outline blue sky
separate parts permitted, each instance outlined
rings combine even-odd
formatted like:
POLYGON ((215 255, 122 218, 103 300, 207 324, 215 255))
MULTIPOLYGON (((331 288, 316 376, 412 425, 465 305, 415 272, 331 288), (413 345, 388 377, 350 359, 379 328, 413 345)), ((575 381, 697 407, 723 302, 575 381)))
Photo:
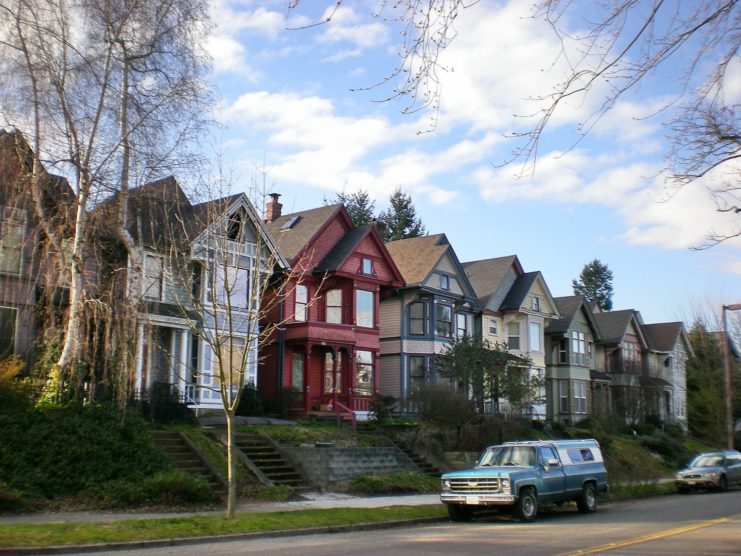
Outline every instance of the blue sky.
MULTIPOLYGON (((367 190, 381 210, 397 185, 413 197, 418 213, 430 233, 445 232, 462 261, 517 254, 526 271, 541 270, 554 296, 571 295, 571 282, 587 262, 597 257, 614 271, 614 308, 638 308, 647 323, 680 320, 702 307, 741 302, 741 240, 736 239, 704 251, 690 251, 712 230, 730 230, 738 223, 716 212, 707 190, 723 174, 674 192, 667 189, 662 174, 665 143, 660 117, 643 119, 665 103, 674 86, 672 68, 658 74, 621 102, 595 126, 588 138, 571 149, 575 126, 593 112, 600 95, 575 100, 558 113, 544 140, 534 175, 519 176, 519 166, 498 166, 516 146, 504 136, 529 124, 522 116, 539 108, 530 98, 549 92, 560 75, 556 39, 542 22, 529 18, 529 2, 485 0, 464 11, 455 25, 459 35, 439 60, 452 71, 442 72, 440 110, 402 114, 407 101, 376 102, 391 94, 389 87, 353 92, 382 80, 397 63, 398 30, 383 18, 368 17, 377 1, 347 1, 327 25, 291 30, 318 21, 331 1, 303 0, 297 10, 287 11, 285 0, 215 0, 211 8, 216 25, 208 44, 214 63, 212 81, 221 99, 216 117, 224 126, 225 161, 234 171, 236 190, 248 190, 265 169, 268 190, 281 193, 285 212, 316 207, 339 191, 367 190)), ((741 62, 729 71, 726 93, 730 99, 741 99, 741 62)))

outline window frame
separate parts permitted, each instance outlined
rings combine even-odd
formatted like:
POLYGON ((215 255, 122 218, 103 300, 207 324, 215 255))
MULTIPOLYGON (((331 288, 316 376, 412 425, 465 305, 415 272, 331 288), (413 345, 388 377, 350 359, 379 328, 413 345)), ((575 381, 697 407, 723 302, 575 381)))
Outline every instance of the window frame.
POLYGON ((327 290, 325 294, 325 322, 335 324, 343 324, 343 290, 340 288, 332 288, 334 289, 327 290), (338 300, 330 300, 330 294, 336 294, 339 296, 338 300))
POLYGON ((458 338, 462 338, 468 334, 468 321, 466 313, 456 312, 455 317, 456 326, 455 324, 456 336, 458 338), (462 320, 462 326, 461 328, 461 318, 462 320))
POLYGON ((16 276, 20 276, 23 268, 23 248, 26 236, 26 228, 27 218, 26 211, 24 210, 6 206, 0 206, 0 261, 4 262, 13 261, 12 255, 7 253, 14 253, 17 259, 12 267, 6 268, 0 267, 0 274, 4 274, 16 276), (17 236, 11 240, 10 235, 12 232, 17 236))
POLYGON ((446 338, 452 338, 453 330, 453 306, 443 303, 437 303, 435 306, 435 336, 446 338), (441 318, 445 316, 446 309, 449 315, 449 319, 441 318))
POLYGON ((428 372, 427 365, 427 358, 423 355, 408 355, 408 362, 409 388, 411 392, 416 387, 425 384, 426 382, 428 372))
POLYGON ((528 322, 528 342, 529 352, 542 353, 543 349, 542 324, 537 322, 528 322), (536 344, 534 344, 534 340, 538 340, 536 344), (535 329, 535 334, 533 333, 535 329))
POLYGON ((521 351, 521 327, 519 321, 513 321, 508 323, 507 324, 507 343, 508 349, 516 351, 521 351), (512 327, 516 327, 517 333, 513 335, 512 332, 512 327), (516 346, 511 345, 513 339, 516 339, 516 346))
POLYGON ((570 410, 570 388, 568 380, 559 380, 559 413, 564 414, 570 413, 569 408, 570 410))
POLYGON ((142 296, 146 299, 160 301, 164 299, 165 292, 164 281, 165 261, 163 256, 153 253, 145 253, 144 258, 144 267, 142 270, 142 296), (150 271, 150 261, 159 261, 159 271, 157 276, 153 276, 150 271), (153 286, 157 287, 152 294, 153 286))
POLYGON ((531 303, 531 307, 533 311, 539 312, 541 311, 540 304, 540 298, 537 296, 532 296, 531 303))
POLYGON ((373 396, 374 392, 375 364, 375 356, 374 352, 366 350, 355 350, 354 386, 354 393, 363 396, 373 396), (369 379, 367 382, 367 386, 359 387, 362 372, 367 372, 369 379), (368 354, 368 360, 361 361, 361 354, 368 354))
POLYGON ((307 322, 308 318, 308 309, 309 289, 307 284, 297 284, 294 290, 294 316, 293 320, 296 322, 307 322), (302 295, 298 294, 302 293, 302 295), (303 299, 299 298, 303 297, 303 299))
POLYGON ((440 289, 446 291, 450 291, 450 277, 446 274, 439 274, 439 285, 440 289))
POLYGON ((372 329, 376 327, 376 309, 375 305, 376 301, 376 295, 374 291, 358 288, 355 292, 355 324, 359 327, 372 329), (366 317, 361 319, 360 303, 362 295, 368 295, 368 300, 370 301, 369 318, 366 317))
POLYGON ((0 312, 6 312, 11 317, 7 320, 13 325, 9 327, 3 327, 2 331, 0 331, 0 348, 3 342, 7 342, 7 354, 0 350, 0 359, 10 356, 15 354, 15 346, 17 335, 19 312, 16 307, 0 306, 0 312), (2 337, 2 334, 6 334, 9 330, 10 332, 6 337, 2 337))
POLYGON ((374 269, 373 260, 368 257, 363 257, 361 260, 361 274, 369 276, 374 276, 374 269), (367 264, 367 269, 366 267, 367 264))
POLYGON ((291 370, 291 386, 302 392, 304 388, 304 379, 303 375, 304 367, 304 353, 297 351, 292 351, 291 370))
POLYGON ((489 335, 498 335, 498 324, 496 319, 489 316, 488 321, 488 327, 489 335), (492 332, 492 328, 493 326, 493 330, 492 332))
POLYGON ((408 334, 414 336, 425 336, 427 333, 427 303, 423 301, 415 301, 409 304, 408 315, 408 334), (422 316, 415 316, 413 313, 413 307, 421 307, 422 316), (417 322, 421 323, 421 332, 416 332, 413 323, 417 322))

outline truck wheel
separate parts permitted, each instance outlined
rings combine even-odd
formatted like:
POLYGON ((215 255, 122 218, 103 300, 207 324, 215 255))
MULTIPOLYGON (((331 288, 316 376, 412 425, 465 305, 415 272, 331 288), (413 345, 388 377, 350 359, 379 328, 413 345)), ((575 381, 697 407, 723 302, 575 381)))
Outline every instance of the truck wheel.
POLYGON ((534 520, 537 514, 538 503, 534 489, 528 487, 522 490, 515 506, 515 512, 517 517, 524 522, 530 522, 534 520))
POLYGON ((679 493, 682 494, 688 494, 690 491, 689 487, 684 486, 681 486, 677 487, 679 493))
POLYGON ((577 507, 580 513, 592 513, 596 511, 597 507, 597 499, 595 486, 591 482, 584 485, 582 493, 577 500, 577 507))
POLYGON ((461 522, 470 521, 472 517, 473 513, 473 509, 465 505, 451 504, 447 504, 447 509, 449 516, 451 520, 457 522, 461 522))

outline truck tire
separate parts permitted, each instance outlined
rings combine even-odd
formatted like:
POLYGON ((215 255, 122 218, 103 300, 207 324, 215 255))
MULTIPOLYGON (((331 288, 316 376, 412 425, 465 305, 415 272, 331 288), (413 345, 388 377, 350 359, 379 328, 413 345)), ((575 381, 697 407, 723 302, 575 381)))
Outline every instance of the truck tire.
POLYGON ((532 487, 526 487, 521 490, 515 505, 515 513, 518 519, 524 522, 532 522, 537 515, 538 505, 536 493, 532 487))
POLYGON ((473 512, 472 508, 464 505, 454 504, 447 504, 447 509, 449 516, 451 520, 457 522, 461 522, 470 521, 472 518, 473 512))
POLYGON ((597 499, 595 487, 593 483, 586 483, 580 496, 577 500, 577 507, 580 513, 592 513, 596 511, 597 507, 597 499))

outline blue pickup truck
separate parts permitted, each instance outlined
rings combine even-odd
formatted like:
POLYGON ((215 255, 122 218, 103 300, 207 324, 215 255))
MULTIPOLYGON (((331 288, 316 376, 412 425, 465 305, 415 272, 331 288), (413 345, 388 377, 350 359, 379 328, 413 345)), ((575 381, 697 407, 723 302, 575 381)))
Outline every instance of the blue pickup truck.
POLYGON ((470 519, 476 510, 494 506, 511 508, 521 521, 531 521, 535 519, 540 504, 575 501, 580 512, 589 513, 597 510, 597 494, 608 489, 607 476, 602 454, 597 440, 571 440, 510 442, 486 448, 473 469, 447 473, 441 476, 442 490, 441 501, 447 505, 449 515, 453 521, 465 521, 470 519))

